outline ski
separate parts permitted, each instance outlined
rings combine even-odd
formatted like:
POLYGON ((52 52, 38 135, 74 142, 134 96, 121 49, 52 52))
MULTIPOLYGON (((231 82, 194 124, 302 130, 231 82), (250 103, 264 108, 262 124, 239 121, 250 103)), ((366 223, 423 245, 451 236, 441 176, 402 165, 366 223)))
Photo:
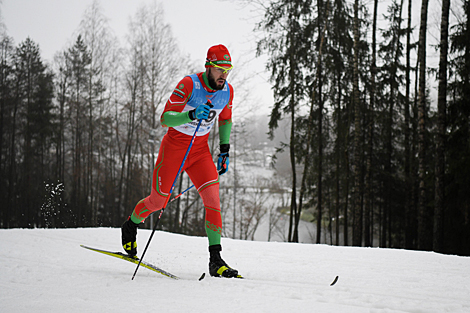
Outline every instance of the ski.
POLYGON ((148 269, 173 279, 180 279, 179 277, 172 274, 154 265, 147 262, 141 261, 139 260, 138 256, 132 257, 126 254, 124 254, 120 252, 113 252, 99 249, 90 247, 83 245, 79 245, 83 248, 100 253, 118 258, 132 263, 137 264, 141 262, 140 265, 148 269))

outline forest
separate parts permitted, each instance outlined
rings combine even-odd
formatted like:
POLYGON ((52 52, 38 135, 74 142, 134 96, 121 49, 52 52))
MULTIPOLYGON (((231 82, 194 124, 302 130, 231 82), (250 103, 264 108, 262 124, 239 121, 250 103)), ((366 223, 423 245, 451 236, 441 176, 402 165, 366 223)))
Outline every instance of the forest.
MULTIPOLYGON (((366 4, 358 0, 239 0, 261 13, 255 31, 258 35, 256 55, 266 57, 274 98, 271 113, 266 117, 269 138, 275 140, 280 126, 289 135, 286 142, 278 140, 272 166, 284 154, 290 167, 286 186, 290 192, 287 212, 289 223, 287 241, 298 242, 298 225, 305 211, 313 209, 318 244, 327 223, 335 234, 335 243, 356 246, 372 246, 375 241, 379 247, 423 250, 470 256, 470 94, 470 9, 468 0, 442 0, 439 43, 435 48, 439 55, 438 67, 433 68, 426 64, 428 52, 428 1, 390 0, 382 17, 378 14, 380 3, 376 0, 366 4), (431 83, 438 81, 437 99, 433 99, 431 83), (419 4, 420 20, 412 20, 412 12, 419 4), (418 40, 412 41, 414 30, 419 34, 418 40)), ((0 22, 0 228, 119 227, 137 202, 150 191, 151 174, 161 138, 166 130, 160 126, 160 114, 178 78, 199 70, 179 50, 159 4, 143 5, 131 16, 125 43, 119 44, 107 25, 105 16, 96 0, 86 11, 70 46, 57 53, 49 64, 41 58, 40 45, 30 37, 16 45, 0 22), (168 58, 164 52, 170 50, 174 57, 168 58)), ((194 192, 174 202, 162 221, 166 230, 192 235, 201 235, 203 219, 200 200, 194 192)), ((186 189, 187 176, 179 179, 176 194, 186 189)), ((234 73, 230 83, 243 85, 242 73, 234 73)), ((209 143, 215 155, 217 136, 214 132, 209 143)), ((265 187, 273 193, 278 192, 279 182, 265 187)), ((264 210, 258 202, 255 208, 243 207, 248 211, 264 210)), ((241 87, 240 102, 245 98, 241 87)))

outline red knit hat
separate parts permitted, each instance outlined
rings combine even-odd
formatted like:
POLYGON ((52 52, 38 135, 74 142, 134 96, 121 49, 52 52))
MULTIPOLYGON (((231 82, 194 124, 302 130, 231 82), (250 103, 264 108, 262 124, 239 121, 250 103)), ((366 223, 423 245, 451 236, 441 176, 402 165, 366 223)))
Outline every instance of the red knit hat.
POLYGON ((213 66, 209 63, 211 63, 215 64, 219 66, 228 67, 232 67, 231 58, 230 54, 228 50, 224 45, 220 44, 215 46, 210 47, 207 53, 207 57, 205 65, 206 68, 211 67, 213 66))

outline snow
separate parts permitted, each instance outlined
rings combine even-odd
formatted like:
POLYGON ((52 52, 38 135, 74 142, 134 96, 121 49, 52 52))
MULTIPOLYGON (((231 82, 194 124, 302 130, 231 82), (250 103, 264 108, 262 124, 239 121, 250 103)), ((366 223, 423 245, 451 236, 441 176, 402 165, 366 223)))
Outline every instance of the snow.
MULTIPOLYGON (((144 259, 180 277, 182 280, 174 280, 140 267, 134 280, 130 280, 136 265, 81 248, 80 244, 115 251, 120 251, 120 230, 116 228, 86 228, 81 229, 22 229, 0 230, 0 312, 232 312, 463 312, 470 312, 470 258, 426 252, 373 248, 341 247, 323 245, 233 240, 223 237, 223 258, 233 267, 238 269, 245 279, 225 279, 208 277, 207 269, 207 238, 186 236, 157 231, 144 259), (338 274, 339 280, 335 286, 329 285, 338 274), (202 272, 206 272, 206 279, 197 281, 202 272)), ((141 252, 150 234, 150 230, 139 230, 138 243, 141 252)))

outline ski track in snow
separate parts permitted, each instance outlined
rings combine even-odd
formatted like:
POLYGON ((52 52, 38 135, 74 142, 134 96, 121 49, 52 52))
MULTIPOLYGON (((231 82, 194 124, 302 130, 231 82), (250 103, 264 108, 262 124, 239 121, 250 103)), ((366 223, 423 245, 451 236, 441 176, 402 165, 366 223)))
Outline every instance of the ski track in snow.
MULTIPOLYGON (((141 267, 133 281, 134 264, 81 248, 80 244, 113 251, 120 251, 120 228, 83 228, 78 229, 22 229, 0 230, 0 312, 206 312, 410 312, 414 313, 433 312, 470 312, 470 258, 426 252, 386 249, 234 240, 223 237, 222 255, 229 265, 238 269, 245 279, 225 279, 208 277, 207 238, 173 234, 157 231, 144 259, 182 278, 181 280, 173 280, 141 267), (329 285, 338 274, 340 280, 333 286, 329 285), (197 280, 204 271, 207 275, 203 281, 197 280)), ((143 249, 150 235, 150 230, 139 230, 138 239, 139 253, 143 249)))

